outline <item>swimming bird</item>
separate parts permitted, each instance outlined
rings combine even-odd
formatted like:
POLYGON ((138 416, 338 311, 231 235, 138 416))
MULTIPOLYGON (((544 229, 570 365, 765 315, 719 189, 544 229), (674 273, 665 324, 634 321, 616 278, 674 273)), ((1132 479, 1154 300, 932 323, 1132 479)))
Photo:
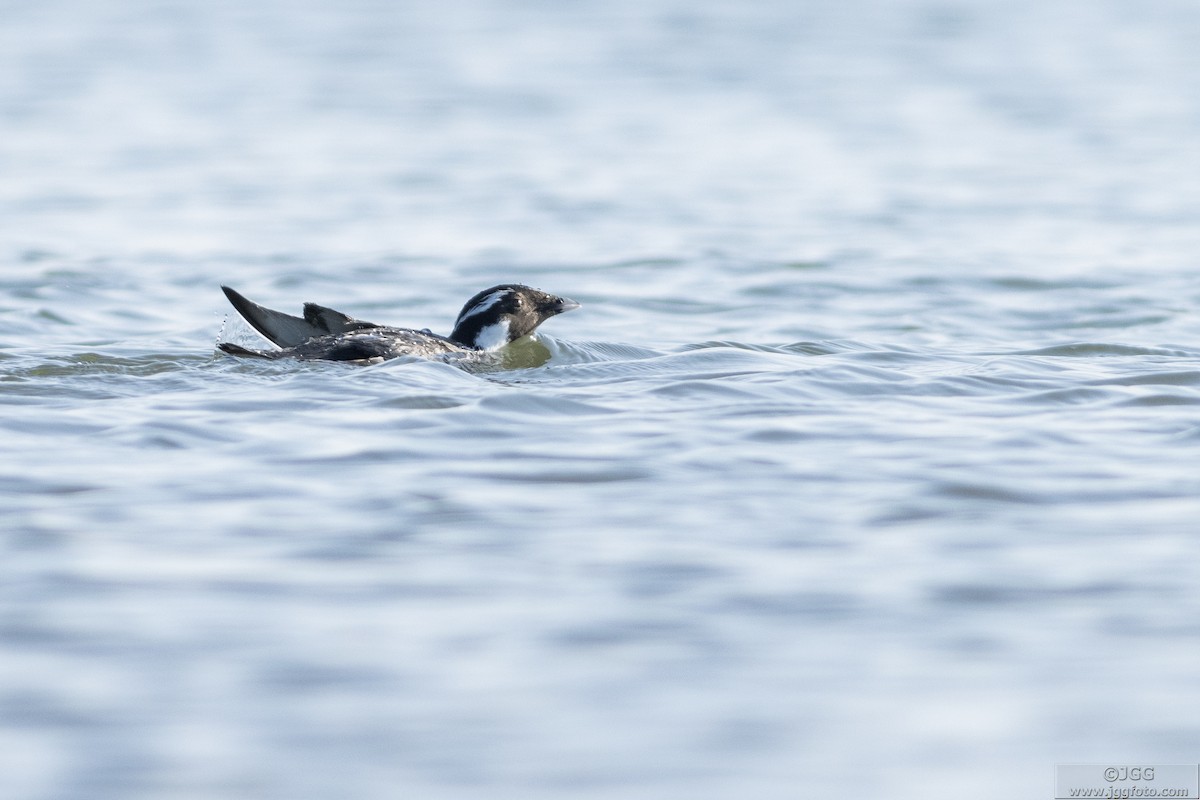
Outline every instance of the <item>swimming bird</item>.
POLYGON ((244 357, 373 362, 406 356, 453 359, 473 354, 494 352, 533 332, 548 318, 579 307, 579 303, 519 284, 502 284, 479 292, 464 305, 449 336, 440 336, 429 331, 386 326, 356 319, 335 310, 312 303, 305 303, 302 318, 257 305, 226 285, 221 288, 238 313, 262 335, 282 349, 276 350, 255 350, 222 341, 217 345, 223 352, 244 357))

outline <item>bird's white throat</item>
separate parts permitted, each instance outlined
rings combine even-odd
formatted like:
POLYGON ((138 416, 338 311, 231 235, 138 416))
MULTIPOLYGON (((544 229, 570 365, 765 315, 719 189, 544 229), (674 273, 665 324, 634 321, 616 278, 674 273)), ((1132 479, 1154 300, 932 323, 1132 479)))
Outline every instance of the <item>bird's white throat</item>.
POLYGON ((480 349, 490 351, 498 349, 509 343, 509 320, 502 320, 484 327, 475 338, 475 346, 480 349))

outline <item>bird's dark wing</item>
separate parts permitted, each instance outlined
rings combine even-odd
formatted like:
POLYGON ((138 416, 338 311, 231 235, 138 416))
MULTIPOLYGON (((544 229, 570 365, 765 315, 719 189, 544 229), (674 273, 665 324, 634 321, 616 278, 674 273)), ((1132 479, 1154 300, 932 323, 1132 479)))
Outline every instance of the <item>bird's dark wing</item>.
POLYGON ((294 347, 313 338, 334 333, 343 333, 359 329, 377 327, 372 323, 356 320, 342 313, 313 304, 306 304, 303 318, 294 316, 258 305, 227 286, 222 286, 222 290, 239 314, 262 335, 280 347, 294 347))

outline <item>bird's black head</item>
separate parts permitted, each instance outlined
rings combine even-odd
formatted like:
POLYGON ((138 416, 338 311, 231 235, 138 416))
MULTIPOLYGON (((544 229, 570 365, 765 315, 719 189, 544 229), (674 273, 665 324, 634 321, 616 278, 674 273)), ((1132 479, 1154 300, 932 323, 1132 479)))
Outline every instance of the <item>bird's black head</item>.
POLYGON ((454 329, 449 338, 465 346, 483 350, 496 350, 521 337, 532 333, 546 319, 580 306, 577 302, 545 293, 523 285, 507 284, 493 287, 480 292, 467 302, 458 316, 454 329))

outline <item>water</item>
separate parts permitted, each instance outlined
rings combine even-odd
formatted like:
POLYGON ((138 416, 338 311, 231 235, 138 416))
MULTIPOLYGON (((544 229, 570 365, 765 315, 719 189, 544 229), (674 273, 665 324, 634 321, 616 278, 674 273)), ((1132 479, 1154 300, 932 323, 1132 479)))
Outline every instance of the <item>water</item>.
POLYGON ((7 798, 1051 797, 1053 764, 1200 762, 1196 543, 1200 446, 1200 169, 1200 11, 1191 2, 636 2, 573 3, 73 2, 4 3, 0 26, 0 744, 0 794, 7 798), (255 334, 228 314, 221 282, 277 309, 315 300, 360 317, 446 332, 463 301, 486 285, 522 281, 584 303, 543 327, 547 366, 477 376, 437 363, 336 364, 244 362, 214 353, 217 336, 257 346, 255 334))

